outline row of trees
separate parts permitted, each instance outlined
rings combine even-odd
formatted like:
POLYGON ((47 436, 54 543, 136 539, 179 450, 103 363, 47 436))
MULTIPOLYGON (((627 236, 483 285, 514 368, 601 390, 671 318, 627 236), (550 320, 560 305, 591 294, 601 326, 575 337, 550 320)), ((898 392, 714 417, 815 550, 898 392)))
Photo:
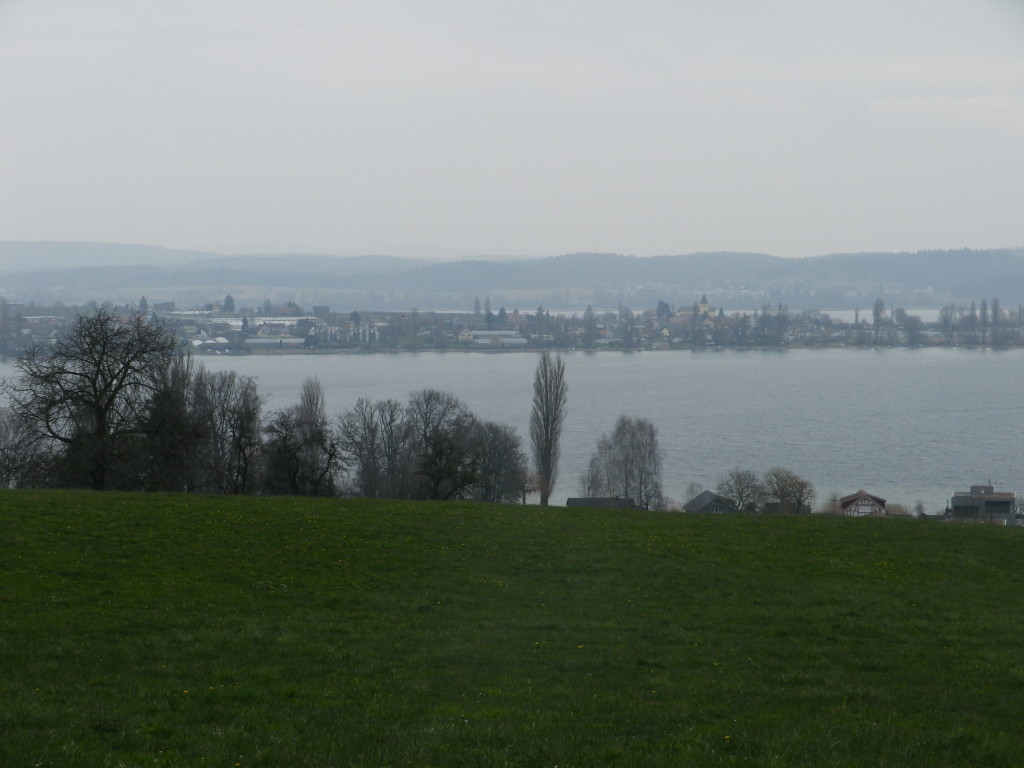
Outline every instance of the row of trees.
POLYGON ((334 420, 327 415, 323 390, 315 379, 306 379, 297 404, 265 415, 255 379, 232 372, 209 372, 182 353, 174 333, 139 316, 122 317, 105 307, 92 313, 78 316, 72 327, 49 347, 32 347, 16 362, 18 374, 3 385, 9 406, 0 412, 0 480, 8 487, 88 487, 95 490, 118 489, 182 491, 234 494, 263 493, 445 499, 459 497, 498 502, 522 499, 529 490, 540 490, 542 504, 547 504, 558 473, 560 439, 566 412, 567 388, 563 361, 543 353, 537 366, 530 429, 533 470, 514 428, 477 418, 457 396, 430 388, 413 393, 407 402, 361 400, 334 420))
MULTIPOLYGON (((524 501, 528 492, 539 492, 541 504, 548 504, 557 479, 568 391, 563 360, 544 352, 536 367, 529 431, 532 465, 515 428, 479 418, 454 394, 428 388, 412 393, 407 401, 359 399, 352 408, 331 419, 319 381, 307 378, 295 405, 265 414, 255 379, 232 372, 209 372, 182 353, 172 332, 139 316, 123 317, 102 308, 77 318, 72 328, 49 348, 32 348, 17 361, 18 375, 3 384, 9 407, 0 411, 0 482, 9 487, 70 487, 235 494, 254 493, 437 499, 472 498, 490 502, 524 501)), ((645 510, 663 507, 662 456, 656 427, 648 420, 624 415, 598 441, 578 485, 581 496, 629 498, 645 510)), ((814 495, 813 485, 786 469, 774 468, 761 475, 737 468, 719 481, 717 492, 742 511, 760 511, 772 496, 786 513, 810 510, 814 495)))
MULTIPOLYGON (((392 399, 373 402, 363 399, 340 417, 335 437, 340 469, 346 469, 349 484, 341 491, 359 496, 374 497, 443 499, 469 497, 492 502, 516 501, 522 498, 531 487, 527 458, 517 432, 509 426, 477 419, 459 398, 449 393, 431 389, 414 392, 405 406, 392 399)), ((291 488, 284 492, 302 493, 291 488)))
POLYGON ((979 307, 972 301, 969 308, 952 304, 943 306, 939 315, 939 324, 943 337, 949 342, 959 338, 966 343, 999 346, 1021 342, 1021 329, 1024 324, 1024 311, 1021 307, 1007 311, 1003 309, 998 298, 993 297, 990 304, 986 300, 982 300, 979 307))
MULTIPOLYGON (((261 493, 321 496, 348 494, 370 497, 443 499, 473 498, 491 502, 516 501, 537 490, 542 505, 548 504, 558 476, 561 438, 566 415, 568 390, 563 360, 546 352, 537 361, 529 429, 532 467, 515 428, 478 418, 456 395, 428 388, 412 393, 408 401, 362 399, 333 420, 327 412, 323 390, 316 379, 305 380, 297 404, 265 414, 255 379, 232 372, 210 372, 183 353, 170 329, 147 322, 143 315, 122 317, 106 307, 89 314, 78 316, 71 328, 49 347, 32 347, 16 362, 18 374, 3 385, 9 406, 0 412, 0 482, 9 487, 61 487, 238 494, 261 493)), ((647 509, 661 506, 661 454, 655 427, 649 421, 621 416, 610 434, 602 435, 582 481, 586 495, 630 497, 647 509)))
POLYGON ((738 468, 728 473, 719 480, 716 489, 717 494, 728 500, 740 512, 763 512, 768 499, 776 499, 779 506, 779 512, 797 514, 810 512, 814 501, 815 490, 812 484, 790 470, 778 466, 770 469, 760 476, 751 470, 738 468))

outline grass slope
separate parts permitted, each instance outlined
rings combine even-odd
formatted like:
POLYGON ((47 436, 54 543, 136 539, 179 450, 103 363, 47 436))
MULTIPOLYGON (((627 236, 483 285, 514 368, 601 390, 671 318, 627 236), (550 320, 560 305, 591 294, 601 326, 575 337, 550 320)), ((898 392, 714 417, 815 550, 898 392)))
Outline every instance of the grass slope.
POLYGON ((1024 765, 1021 638, 1024 634, 1024 599, 1018 585, 1024 530, 873 519, 718 517, 453 504, 0 491, 0 766, 575 766, 724 765, 835 766, 1024 765))

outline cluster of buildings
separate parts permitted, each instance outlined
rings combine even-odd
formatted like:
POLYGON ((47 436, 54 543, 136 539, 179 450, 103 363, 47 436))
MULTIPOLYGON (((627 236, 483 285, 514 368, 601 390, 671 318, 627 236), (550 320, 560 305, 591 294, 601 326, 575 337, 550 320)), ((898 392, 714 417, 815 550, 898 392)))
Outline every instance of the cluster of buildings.
MULTIPOLYGON (((974 320, 974 313, 950 306, 943 309, 939 323, 925 323, 901 309, 856 314, 853 322, 844 322, 816 310, 791 312, 783 305, 762 307, 760 311, 727 313, 703 295, 691 305, 672 308, 661 300, 657 308, 634 313, 627 309, 554 315, 538 307, 536 311, 462 312, 332 312, 328 306, 314 306, 308 311, 292 302, 235 310, 233 300, 199 309, 178 310, 172 302, 157 302, 147 306, 126 306, 124 312, 146 311, 175 327, 197 352, 221 353, 296 348, 331 350, 359 347, 402 349, 441 348, 512 349, 526 346, 568 348, 656 349, 795 345, 799 346, 973 344, 1002 346, 1020 344, 1024 338, 1024 311, 1000 314, 1001 322, 974 320)), ((0 353, 9 354, 58 333, 73 314, 28 316, 15 305, 5 305, 0 316, 0 353)))
MULTIPOLYGON (((1011 525, 1024 524, 1024 520, 1018 522, 1016 493, 996 491, 992 484, 971 486, 969 491, 954 492, 948 502, 945 513, 937 519, 949 522, 980 523, 1000 525, 1011 525)), ((838 499, 828 513, 855 517, 906 516, 907 510, 901 506, 894 509, 885 498, 861 490, 838 499)), ((740 512, 730 500, 714 492, 705 490, 682 506, 684 511, 698 513, 735 513, 740 512)), ((780 509, 779 501, 770 499, 765 502, 763 511, 767 514, 779 513, 780 509)))
MULTIPOLYGON (((992 484, 984 485, 972 485, 969 491, 952 493, 944 514, 936 519, 947 522, 978 523, 1008 526, 1024 524, 1024 520, 1018 521, 1016 493, 995 491, 992 484)), ((871 517, 906 516, 910 513, 903 506, 887 504, 887 499, 861 490, 840 498, 821 513, 855 517, 871 517)), ((709 490, 704 490, 681 507, 683 512, 702 514, 737 514, 741 512, 730 499, 709 490)), ((618 497, 571 497, 566 500, 567 507, 579 507, 617 509, 639 509, 633 499, 618 497)), ((762 514, 782 514, 783 507, 779 499, 767 498, 758 506, 762 514)))

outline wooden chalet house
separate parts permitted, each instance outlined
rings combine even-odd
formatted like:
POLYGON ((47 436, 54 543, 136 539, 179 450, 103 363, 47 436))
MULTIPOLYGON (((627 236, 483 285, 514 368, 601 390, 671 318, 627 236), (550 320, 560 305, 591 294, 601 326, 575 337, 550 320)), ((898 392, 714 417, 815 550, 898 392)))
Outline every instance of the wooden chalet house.
POLYGON ((845 516, 882 516, 887 514, 886 505, 886 499, 869 494, 862 489, 857 492, 839 499, 840 513, 845 516))

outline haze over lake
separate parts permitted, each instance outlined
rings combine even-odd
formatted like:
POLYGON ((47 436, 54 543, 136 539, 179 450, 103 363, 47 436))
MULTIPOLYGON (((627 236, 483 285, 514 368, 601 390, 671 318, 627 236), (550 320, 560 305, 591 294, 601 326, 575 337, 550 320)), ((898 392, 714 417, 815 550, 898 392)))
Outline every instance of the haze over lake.
MULTIPOLYGON (((819 504, 833 493, 845 495, 861 488, 908 506, 922 499, 929 513, 941 512, 950 493, 991 479, 999 490, 1024 491, 1024 473, 1019 460, 1024 424, 1016 383, 1024 376, 1024 351, 893 349, 616 353, 564 353, 569 387, 568 415, 562 447, 562 466, 553 501, 560 504, 576 493, 577 480, 602 432, 609 432, 620 413, 652 419, 665 452, 664 477, 666 494, 681 503, 691 481, 712 489, 721 475, 737 466, 761 472, 775 465, 790 468, 815 484, 819 504)), ((332 415, 351 407, 359 397, 406 401, 410 392, 427 386, 450 391, 462 398, 479 417, 510 424, 526 437, 537 354, 428 353, 222 357, 202 358, 210 370, 232 369, 258 378, 268 410, 294 404, 305 376, 319 377, 332 415)))

